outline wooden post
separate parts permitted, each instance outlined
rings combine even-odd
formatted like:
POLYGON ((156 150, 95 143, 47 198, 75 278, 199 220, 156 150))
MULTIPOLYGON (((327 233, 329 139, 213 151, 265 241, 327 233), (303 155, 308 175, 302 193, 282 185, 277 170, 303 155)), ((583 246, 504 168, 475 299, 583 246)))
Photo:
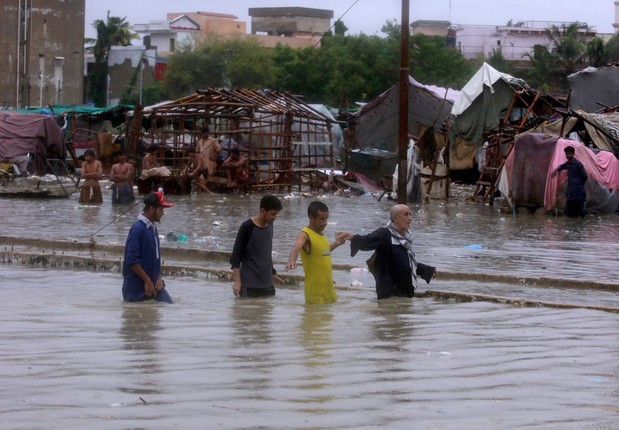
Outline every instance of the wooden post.
POLYGON ((407 160, 408 138, 408 107, 409 55, 408 51, 409 47, 409 0, 402 0, 401 46, 400 61, 399 94, 399 130, 398 153, 398 186, 397 199, 399 204, 406 204, 408 200, 407 189, 407 177, 408 169, 407 160))

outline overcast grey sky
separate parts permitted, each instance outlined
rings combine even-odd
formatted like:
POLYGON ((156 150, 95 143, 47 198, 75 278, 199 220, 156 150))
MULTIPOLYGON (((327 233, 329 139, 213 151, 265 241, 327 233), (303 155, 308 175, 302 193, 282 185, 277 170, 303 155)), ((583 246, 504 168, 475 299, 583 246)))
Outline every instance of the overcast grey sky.
MULTIPOLYGON (((86 35, 93 38, 96 34, 91 23, 97 19, 105 19, 108 9, 112 16, 126 17, 130 24, 146 23, 151 20, 165 20, 167 12, 192 12, 201 11, 233 14, 247 23, 248 32, 250 28, 250 19, 247 14, 250 7, 261 7, 294 6, 334 10, 334 20, 343 16, 342 20, 349 29, 349 34, 361 33, 382 35, 380 29, 387 20, 394 19, 401 23, 401 0, 233 0, 229 1, 213 0, 179 0, 175 1, 163 0, 86 0, 86 35)), ((613 24, 615 16, 614 0, 410 0, 410 22, 422 19, 447 20, 455 24, 471 24, 504 25, 511 19, 515 22, 521 21, 584 22, 595 27, 599 33, 613 33, 613 24)))

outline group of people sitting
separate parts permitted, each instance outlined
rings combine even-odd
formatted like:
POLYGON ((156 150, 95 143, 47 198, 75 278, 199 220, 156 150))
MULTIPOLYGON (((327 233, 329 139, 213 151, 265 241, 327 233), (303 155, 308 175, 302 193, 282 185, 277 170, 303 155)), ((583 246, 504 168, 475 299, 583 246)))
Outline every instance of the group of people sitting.
MULTIPOLYGON (((228 181, 223 187, 232 189, 249 182, 249 164, 247 158, 242 155, 238 144, 234 139, 229 138, 221 142, 211 136, 208 128, 204 128, 196 145, 188 150, 188 163, 182 172, 182 176, 187 176, 195 185, 199 192, 212 193, 208 186, 209 178, 217 177, 220 170, 228 181)), ((146 179, 150 177, 168 177, 172 174, 169 169, 160 165, 157 160, 161 158, 161 148, 155 144, 146 149, 148 153, 143 160, 141 179, 146 179)))
POLYGON ((248 182, 249 178, 249 164, 247 158, 242 155, 238 144, 234 140, 230 138, 224 141, 225 147, 216 139, 211 136, 208 128, 202 128, 201 137, 197 142, 196 147, 189 150, 189 156, 190 160, 183 173, 196 182, 198 192, 212 193, 208 187, 208 178, 216 176, 219 168, 225 173, 227 181, 225 188, 235 188, 248 182))
MULTIPOLYGON (((234 139, 229 138, 221 142, 211 136, 208 128, 203 128, 196 146, 188 150, 189 159, 182 173, 194 183, 198 191, 213 194, 208 186, 209 178, 215 178, 221 170, 227 181, 223 188, 231 189, 244 185, 249 181, 249 163, 247 158, 242 155, 238 144, 234 139)), ((112 183, 112 204, 127 204, 134 201, 133 188, 137 166, 137 161, 134 156, 128 159, 125 153, 121 152, 117 156, 117 163, 113 165, 110 171, 109 178, 112 183)), ((83 182, 79 201, 83 204, 102 204, 102 196, 98 181, 103 178, 103 167, 101 162, 95 159, 95 151, 88 149, 84 155, 84 160, 81 167, 81 178, 83 182)), ((143 159, 139 180, 146 180, 153 178, 166 178, 172 176, 171 170, 159 161, 165 157, 163 148, 156 145, 151 145, 143 159)))

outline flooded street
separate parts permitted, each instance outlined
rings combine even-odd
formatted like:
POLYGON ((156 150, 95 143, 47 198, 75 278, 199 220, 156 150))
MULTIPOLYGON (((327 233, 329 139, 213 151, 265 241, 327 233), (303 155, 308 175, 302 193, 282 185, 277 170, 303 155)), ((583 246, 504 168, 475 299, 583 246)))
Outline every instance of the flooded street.
MULTIPOLYGON (((68 270, 0 264, 0 288, 4 302, 0 343, 0 417, 3 429, 112 429, 229 428, 300 429, 327 428, 504 429, 508 428, 611 429, 619 428, 619 313, 580 308, 568 309, 480 301, 462 302, 424 297, 376 302, 372 277, 363 270, 369 252, 350 258, 348 245, 333 251, 336 284, 345 287, 358 280, 363 287, 338 290, 338 302, 331 305, 303 305, 303 290, 297 285, 282 286, 274 299, 234 299, 229 281, 201 276, 168 276, 165 283, 176 304, 124 304, 120 296, 121 274, 111 271, 68 270)), ((438 267, 440 276, 420 289, 479 293, 565 303, 619 307, 616 286, 619 275, 618 215, 589 216, 582 220, 526 214, 504 215, 495 208, 464 201, 413 206, 417 259, 438 267)), ((112 208, 105 193, 103 207, 81 207, 76 199, 42 200, 2 199, 0 236, 88 243, 92 234, 97 244, 123 245, 129 228, 143 206, 112 208)), ((258 210, 259 196, 192 196, 168 196, 173 203, 159 227, 159 235, 188 235, 187 242, 162 242, 162 258, 172 260, 178 248, 230 252, 239 224, 258 210)), ((365 234, 386 223, 391 202, 361 197, 324 197, 330 209, 328 236, 341 230, 365 234)), ((298 230, 307 223, 306 207, 313 199, 288 196, 275 225, 274 261, 281 272, 298 230)), ((229 270, 225 260, 201 263, 229 270)))

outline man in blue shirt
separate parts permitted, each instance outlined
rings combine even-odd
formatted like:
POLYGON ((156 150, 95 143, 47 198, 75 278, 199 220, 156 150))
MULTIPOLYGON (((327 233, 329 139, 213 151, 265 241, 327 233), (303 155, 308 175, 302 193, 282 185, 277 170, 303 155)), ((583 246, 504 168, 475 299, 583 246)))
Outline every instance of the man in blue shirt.
POLYGON ((583 217, 585 213, 586 192, 584 186, 588 178, 587 174, 582 163, 574 158, 575 152, 575 148, 571 146, 567 146, 564 150, 567 161, 552 171, 551 175, 554 177, 559 170, 567 170, 567 181, 566 204, 564 210, 565 215, 569 217, 583 217))
POLYGON ((124 301, 131 302, 142 301, 153 299, 163 302, 172 303, 172 299, 165 289, 165 284, 161 276, 160 242, 154 222, 159 222, 164 214, 164 207, 172 207, 173 203, 166 201, 162 192, 154 192, 145 196, 143 213, 138 216, 138 220, 134 223, 130 230, 126 241, 123 268, 123 282, 122 291, 124 301))

